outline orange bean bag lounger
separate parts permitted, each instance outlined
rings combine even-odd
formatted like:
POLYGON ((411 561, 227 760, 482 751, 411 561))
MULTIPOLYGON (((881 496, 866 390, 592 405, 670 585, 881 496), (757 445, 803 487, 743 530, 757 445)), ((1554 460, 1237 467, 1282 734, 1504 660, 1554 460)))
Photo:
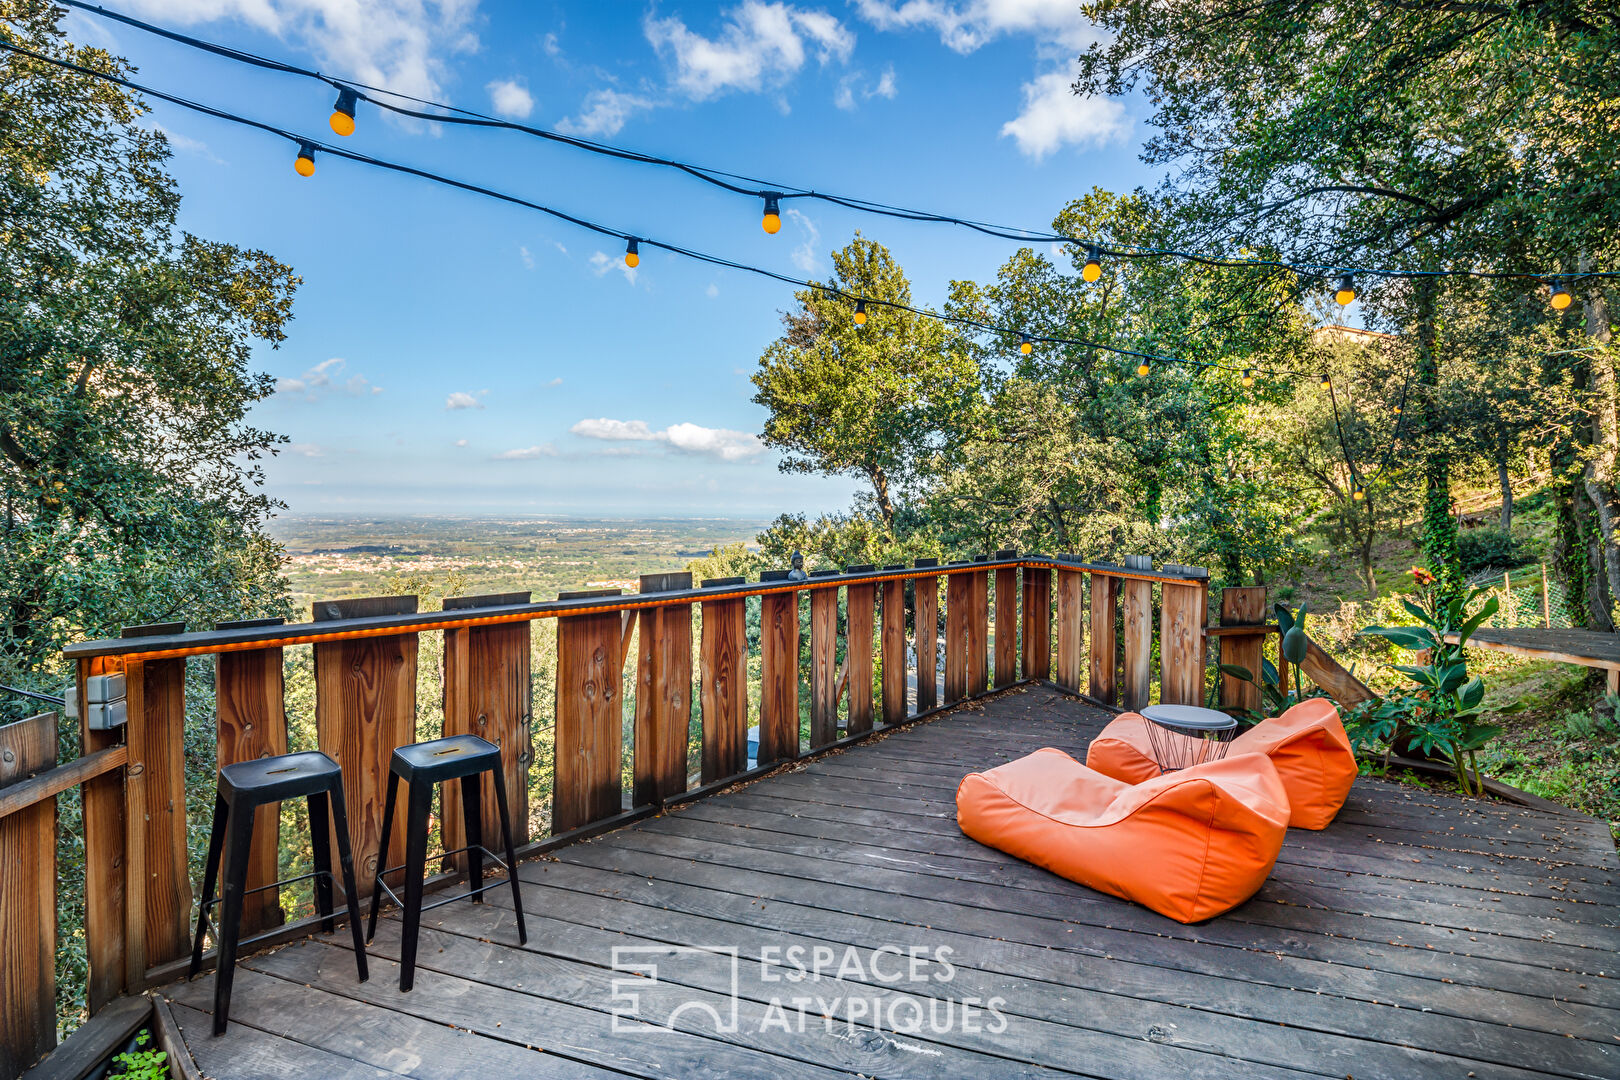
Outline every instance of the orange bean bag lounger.
MULTIPOLYGON (((1298 703, 1276 718, 1266 719, 1232 741, 1227 757, 1259 753, 1270 757, 1287 791, 1291 809, 1289 824, 1293 827, 1315 830, 1327 828, 1344 802, 1357 772, 1356 760, 1334 704, 1328 698, 1314 698, 1298 703)), ((1089 746, 1086 765, 1113 778, 1135 785, 1160 775, 1147 729, 1148 721, 1138 713, 1124 713, 1108 724, 1089 746)))
POLYGON ((1266 880, 1283 843, 1288 817, 1287 796, 1275 769, 1264 755, 1251 754, 1196 766, 1131 785, 1094 771, 1058 749, 1046 748, 997 768, 965 776, 957 790, 958 823, 966 836, 1092 888, 1139 903, 1180 922, 1193 923, 1224 913, 1251 897, 1266 880))

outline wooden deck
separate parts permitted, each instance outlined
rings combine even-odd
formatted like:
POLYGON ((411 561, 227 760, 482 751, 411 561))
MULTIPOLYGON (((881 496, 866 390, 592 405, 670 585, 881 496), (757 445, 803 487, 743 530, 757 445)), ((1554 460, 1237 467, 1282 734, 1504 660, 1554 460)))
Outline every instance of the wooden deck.
MULTIPOLYGON (((1620 634, 1576 628, 1482 628, 1470 636, 1469 647, 1503 652, 1532 658, 1569 663, 1605 671, 1609 693, 1620 693, 1620 634)), ((1447 635, 1447 640, 1455 643, 1456 635, 1447 635)))
POLYGON ((397 992, 398 921, 387 919, 372 947, 372 981, 360 985, 340 935, 312 939, 247 959, 238 973, 229 1034, 209 1037, 210 976, 163 989, 201 1074, 227 1080, 273 1077, 911 1077, 1088 1076, 1147 1080, 1308 1076, 1375 1078, 1620 1077, 1620 864, 1605 824, 1585 817, 1467 801, 1364 778, 1327 832, 1292 832, 1271 881, 1254 900, 1227 916, 1190 928, 1017 862, 962 837, 954 824, 954 787, 961 774, 1052 744, 1080 755, 1107 715, 1045 687, 1023 687, 521 866, 531 945, 518 950, 507 894, 493 890, 486 904, 455 903, 426 915, 415 991, 397 992), (820 981, 767 981, 760 952, 786 959, 792 946, 831 958, 820 981), (872 1006, 904 1023, 917 1003, 936 1012, 915 1035, 872 1031, 872 1006), (613 969, 615 948, 621 965, 657 963, 656 980, 613 969), (915 981, 894 952, 924 954, 915 981), (960 1004, 980 1002, 967 1023, 960 1004))

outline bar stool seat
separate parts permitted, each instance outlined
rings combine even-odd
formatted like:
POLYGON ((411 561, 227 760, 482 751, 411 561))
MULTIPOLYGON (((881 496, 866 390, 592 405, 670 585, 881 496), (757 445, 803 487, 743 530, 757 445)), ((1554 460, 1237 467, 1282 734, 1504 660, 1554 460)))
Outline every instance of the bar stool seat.
POLYGON ((497 884, 483 885, 483 861, 486 857, 505 870, 511 886, 520 944, 528 943, 524 916, 499 747, 474 735, 458 735, 396 748, 391 756, 378 861, 365 941, 374 938, 382 895, 386 893, 403 911, 400 990, 407 993, 413 986, 421 913, 463 898, 481 904, 483 892, 497 884), (426 847, 433 786, 451 780, 459 781, 466 845, 443 851, 440 858, 466 852, 469 890, 423 906, 422 897, 427 858, 426 847), (481 777, 485 772, 492 774, 506 860, 500 859, 483 844, 481 777), (406 859, 402 865, 387 866, 388 848, 400 780, 409 784, 406 831, 406 859), (403 869, 406 873, 403 900, 385 883, 384 875, 403 869))
POLYGON ((322 928, 329 933, 335 926, 330 838, 335 833, 359 980, 364 983, 369 976, 358 916, 359 911, 340 766, 323 752, 302 752, 235 763, 219 770, 214 816, 189 974, 192 978, 200 971, 205 935, 213 929, 219 952, 215 986, 213 1033, 220 1036, 226 1030, 245 896, 313 878, 317 911, 323 916, 322 928), (301 796, 306 797, 315 871, 251 890, 245 889, 255 815, 258 807, 301 796), (224 907, 217 927, 208 917, 215 904, 224 907), (216 885, 222 885, 222 896, 215 897, 216 885))

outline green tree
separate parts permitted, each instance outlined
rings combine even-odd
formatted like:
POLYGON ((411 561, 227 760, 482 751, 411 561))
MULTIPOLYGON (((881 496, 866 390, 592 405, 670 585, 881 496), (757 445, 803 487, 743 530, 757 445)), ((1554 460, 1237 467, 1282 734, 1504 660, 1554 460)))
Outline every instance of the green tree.
POLYGON ((798 308, 784 315, 785 333, 765 350, 752 381, 758 390, 753 400, 769 411, 763 432, 765 443, 783 452, 782 471, 854 475, 870 484, 875 509, 885 528, 893 531, 896 513, 896 487, 912 476, 929 449, 930 436, 955 410, 971 406, 977 381, 974 364, 947 324, 888 305, 912 305, 909 282, 886 248, 857 234, 850 244, 832 254, 833 275, 825 285, 795 293, 798 308), (865 297, 865 325, 857 325, 854 304, 843 296, 865 297))
MULTIPOLYGON (((274 504, 261 490, 260 461, 281 439, 246 423, 247 408, 273 391, 273 380, 250 369, 250 340, 279 343, 298 278, 271 257, 177 232, 178 192, 164 168, 169 152, 165 137, 142 124, 143 102, 119 87, 5 51, 0 54, 0 496, 4 500, 0 559, 0 665, 17 673, 38 672, 66 640, 115 632, 120 624, 173 619, 195 623, 285 609, 278 548, 261 529, 274 504)), ((100 71, 128 74, 127 64, 100 50, 68 44, 57 26, 60 10, 41 0, 0 0, 0 35, 8 42, 100 71)))
MULTIPOLYGON (((1527 4, 1405 0, 1346 5, 1317 0, 1275 5, 1217 7, 1152 0, 1104 0, 1085 6, 1104 34, 1082 57, 1077 92, 1121 94, 1140 88, 1156 109, 1145 159, 1169 170, 1165 185, 1189 236, 1209 250, 1234 253, 1263 239, 1289 262, 1331 269, 1359 265, 1421 273, 1463 268, 1503 271, 1614 265, 1620 246, 1620 175, 1611 167, 1620 150, 1620 25, 1602 5, 1574 0, 1527 4)), ((1451 279, 1364 278, 1358 283, 1370 321, 1410 332, 1416 350, 1413 447, 1424 482, 1424 544, 1447 597, 1459 591, 1450 496, 1452 418, 1439 408, 1440 387, 1448 380, 1440 324, 1453 308, 1451 279)), ((1563 456, 1579 478, 1595 520, 1596 558, 1614 593, 1620 593, 1620 554, 1604 562, 1620 530, 1615 375, 1607 351, 1593 352, 1587 381, 1593 430, 1563 456)), ((1592 341, 1606 342, 1610 330, 1605 291, 1595 279, 1583 283, 1581 313, 1592 341)))

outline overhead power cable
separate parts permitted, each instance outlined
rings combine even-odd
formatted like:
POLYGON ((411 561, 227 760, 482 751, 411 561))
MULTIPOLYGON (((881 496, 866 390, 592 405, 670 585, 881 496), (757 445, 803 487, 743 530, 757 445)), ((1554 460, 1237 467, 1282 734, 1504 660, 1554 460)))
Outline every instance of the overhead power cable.
POLYGON ((175 31, 83 0, 55 0, 63 4, 232 61, 324 82, 350 97, 346 114, 341 103, 334 113, 348 116, 345 134, 353 131, 353 100, 363 100, 398 115, 449 125, 506 129, 613 158, 675 170, 729 192, 767 203, 766 220, 771 220, 770 204, 783 199, 814 200, 862 212, 905 220, 953 225, 998 238, 1024 243, 1053 243, 1078 245, 1088 253, 1087 273, 1100 273, 1099 255, 1127 259, 1172 258, 1212 267, 1286 271, 1312 282, 1338 278, 1337 295, 1345 306, 1355 298, 1355 276, 1382 278, 1464 277, 1532 281, 1548 286, 1555 307, 1567 306, 1570 284, 1583 279, 1620 277, 1620 272, 1561 273, 1536 271, 1440 270, 1402 270, 1286 262, 1279 260, 1239 258, 1140 245, 1110 244, 1046 230, 1009 226, 778 183, 552 131, 324 73, 175 31))

